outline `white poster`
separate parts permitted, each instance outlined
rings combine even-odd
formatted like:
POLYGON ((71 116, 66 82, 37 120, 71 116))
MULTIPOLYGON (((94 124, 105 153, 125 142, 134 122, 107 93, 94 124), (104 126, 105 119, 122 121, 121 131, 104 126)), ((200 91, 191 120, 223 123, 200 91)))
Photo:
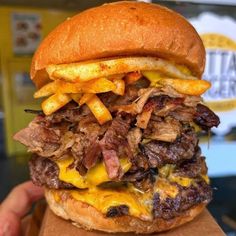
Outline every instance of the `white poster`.
POLYGON ((210 146, 202 140, 201 145, 202 151, 207 157, 207 162, 209 169, 209 176, 214 177, 232 175, 236 175, 236 160, 235 156, 236 150, 236 22, 231 16, 221 16, 208 12, 204 12, 196 18, 190 19, 191 22, 200 34, 206 48, 207 57, 205 70, 203 78, 211 82, 212 86, 210 90, 203 96, 209 107, 217 113, 221 120, 221 122, 218 128, 212 129, 214 133, 210 142, 210 146))
POLYGON ((200 14, 197 18, 189 19, 198 32, 203 40, 207 54, 206 66, 203 78, 211 82, 212 86, 203 96, 209 107, 215 111, 219 116, 222 122, 217 129, 213 129, 214 133, 221 135, 226 135, 232 131, 236 126, 236 21, 232 18, 228 16, 221 16, 207 12, 200 14))
POLYGON ((11 18, 12 31, 13 49, 14 54, 26 55, 33 54, 36 49, 38 46, 41 40, 42 35, 41 30, 42 25, 41 24, 41 17, 39 14, 31 13, 18 13, 14 12, 16 13, 12 13, 11 18))

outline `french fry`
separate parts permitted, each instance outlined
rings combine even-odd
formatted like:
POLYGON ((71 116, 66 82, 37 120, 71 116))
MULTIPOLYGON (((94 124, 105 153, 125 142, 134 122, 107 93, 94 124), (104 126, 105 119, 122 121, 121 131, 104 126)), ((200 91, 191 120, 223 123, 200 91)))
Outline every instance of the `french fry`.
POLYGON ((101 125, 110 120, 112 120, 112 117, 109 111, 98 97, 94 94, 86 103, 98 121, 100 125, 101 125))
POLYGON ((194 77, 185 73, 183 69, 178 68, 178 66, 166 60, 160 58, 150 57, 122 57, 118 58, 99 60, 87 63, 75 63, 55 65, 50 65, 45 68, 49 76, 52 80, 61 79, 70 82, 84 82, 96 78, 106 77, 117 74, 121 73, 126 73, 136 71, 151 70, 155 70, 174 78, 193 79, 194 77))
POLYGON ((124 79, 122 78, 126 75, 124 73, 122 74, 116 74, 108 76, 107 75, 107 79, 111 80, 112 81, 119 79, 124 79))
POLYGON ((87 82, 83 84, 85 90, 87 89, 85 88, 89 88, 89 91, 83 91, 85 93, 102 93, 111 91, 115 89, 116 87, 113 82, 105 78, 98 78, 100 79, 95 79, 87 82))
POLYGON ((73 100, 79 104, 79 102, 82 96, 83 95, 78 93, 76 94, 70 94, 70 96, 73 100))
POLYGON ((59 109, 65 105, 72 100, 70 96, 66 94, 56 93, 48 98, 44 101, 43 101, 42 105, 42 109, 45 115, 51 115, 51 114, 59 109))
POLYGON ((80 106, 84 104, 92 98, 93 98, 94 94, 89 93, 85 93, 87 94, 84 94, 81 98, 78 103, 80 106))
POLYGON ((159 83, 163 85, 167 85, 173 87, 177 92, 188 95, 193 95, 198 96, 202 94, 208 89, 212 86, 211 85, 210 82, 203 80, 198 80, 182 79, 178 79, 164 78, 159 81, 159 83))
POLYGON ((34 98, 37 98, 49 96, 55 93, 56 93, 56 86, 55 81, 52 82, 45 85, 44 86, 34 93, 34 98))
POLYGON ((131 84, 135 82, 141 78, 142 76, 143 75, 139 72, 132 72, 128 73, 125 77, 125 80, 126 84, 131 84))
POLYGON ((100 79, 95 79, 85 83, 70 83, 60 80, 54 81, 57 82, 57 91, 61 93, 101 93, 111 91, 114 89, 115 89, 115 85, 112 82, 105 78, 98 78, 100 79))
POLYGON ((116 87, 114 90, 112 90, 115 94, 122 95, 124 95, 125 89, 125 83, 123 79, 117 79, 113 81, 113 82, 116 87))
POLYGON ((34 98, 38 98, 42 97, 49 96, 55 93, 66 93, 70 94, 85 93, 101 93, 111 91, 115 89, 117 89, 116 88, 115 84, 111 81, 105 78, 98 78, 100 79, 95 79, 88 82, 80 83, 72 83, 59 80, 54 81, 46 85, 41 88, 34 94, 34 98))

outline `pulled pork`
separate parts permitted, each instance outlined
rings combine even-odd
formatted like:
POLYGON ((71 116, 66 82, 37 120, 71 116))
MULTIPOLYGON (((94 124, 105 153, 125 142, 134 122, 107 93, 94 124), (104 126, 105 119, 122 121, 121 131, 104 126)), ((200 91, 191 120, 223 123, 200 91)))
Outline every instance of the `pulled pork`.
POLYGON ((46 127, 40 124, 40 118, 42 117, 36 117, 29 125, 29 126, 23 129, 14 135, 14 139, 19 141, 26 146, 27 146, 29 151, 33 153, 39 153, 43 156, 52 156, 53 153, 59 148, 60 148, 60 131, 56 129, 46 127))
POLYGON ((159 168, 166 164, 175 164, 184 160, 192 158, 198 148, 198 139, 196 134, 193 129, 189 127, 183 131, 180 137, 173 142, 169 142, 159 141, 153 140, 145 144, 140 144, 141 152, 142 150, 143 155, 147 157, 151 168, 159 168))
POLYGON ((173 117, 168 117, 164 119, 160 118, 155 120, 151 119, 148 124, 148 126, 144 131, 143 137, 147 139, 155 140, 159 140, 167 142, 174 142, 181 133, 182 128, 181 124, 177 120, 172 118, 173 117))
MULTIPOLYGON (((136 192, 148 192, 151 197, 154 218, 171 219, 182 214, 182 212, 199 203, 207 203, 211 200, 212 194, 211 188, 203 178, 207 171, 205 159, 201 154, 196 133, 193 127, 193 122, 207 131, 213 127, 217 127, 220 121, 217 115, 201 103, 201 98, 197 96, 188 96, 179 93, 169 86, 158 88, 149 87, 150 83, 143 77, 133 84, 126 86, 124 96, 120 96, 110 92, 97 95, 112 114, 113 120, 101 125, 97 121, 86 105, 79 107, 74 101, 68 104, 58 111, 46 117, 41 111, 36 111, 37 116, 28 126, 15 134, 14 139, 28 147, 28 151, 34 153, 29 163, 31 179, 37 185, 57 189, 72 189, 76 187, 59 179, 59 168, 54 161, 67 156, 72 156, 74 160, 68 168, 76 170, 83 176, 99 162, 103 161, 110 181, 97 186, 101 188, 108 184, 126 186, 131 184, 140 190, 136 192), (159 177, 167 183, 176 187, 179 193, 173 198, 160 196, 155 187, 159 177), (132 167, 125 173, 121 167, 119 159, 124 157, 129 159, 132 167), (191 178, 191 184, 187 187, 179 186, 173 177, 178 178, 191 178)), ((125 205, 110 206, 105 217, 117 217, 129 214, 129 207, 125 205)))
POLYGON ((152 185, 153 176, 156 175, 152 168, 159 168, 166 164, 178 164, 193 158, 198 150, 198 140, 193 128, 189 125, 193 121, 204 129, 208 129, 219 124, 219 119, 210 109, 199 103, 201 101, 199 97, 193 96, 185 96, 176 92, 171 87, 159 88, 150 88, 146 85, 134 85, 127 86, 125 96, 119 96, 112 93, 106 93, 99 95, 101 99, 109 108, 112 113, 113 120, 100 126, 97 121, 86 105, 80 107, 75 103, 71 102, 63 108, 49 116, 45 116, 40 113, 29 125, 28 127, 15 134, 14 139, 19 141, 28 147, 29 151, 43 158, 48 158, 53 161, 60 158, 65 155, 69 155, 74 157, 74 163, 71 165, 83 175, 99 161, 103 159, 109 178, 115 180, 122 180, 123 172, 120 166, 119 158, 126 157, 130 159, 132 166, 129 171, 124 177, 132 182, 138 183, 145 188, 152 185))
POLYGON ((199 125, 202 129, 207 130, 208 130, 214 126, 216 127, 219 125, 220 121, 218 116, 212 111, 207 107, 202 104, 197 104, 196 108, 196 112, 194 115, 194 122, 199 125))
POLYGON ((103 158, 108 174, 109 178, 112 179, 122 175, 119 161, 118 152, 118 151, 122 151, 124 152, 126 156, 127 156, 131 155, 128 149, 127 150, 128 144, 126 137, 128 133, 130 125, 131 119, 129 119, 129 117, 125 119, 120 116, 117 116, 117 117, 113 119, 111 124, 100 141, 100 146, 102 150, 103 158), (122 146, 123 150, 119 148, 122 146))

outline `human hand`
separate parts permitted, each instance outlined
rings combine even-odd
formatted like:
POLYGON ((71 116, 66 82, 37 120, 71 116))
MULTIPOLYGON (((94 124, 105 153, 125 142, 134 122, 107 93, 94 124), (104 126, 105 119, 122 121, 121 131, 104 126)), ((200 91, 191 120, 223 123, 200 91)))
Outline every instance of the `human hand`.
POLYGON ((17 236, 21 235, 21 220, 28 212, 31 208, 33 203, 43 197, 43 188, 34 185, 30 180, 26 182, 16 186, 12 190, 8 195, 5 200, 1 203, 0 208, 0 236, 17 236))

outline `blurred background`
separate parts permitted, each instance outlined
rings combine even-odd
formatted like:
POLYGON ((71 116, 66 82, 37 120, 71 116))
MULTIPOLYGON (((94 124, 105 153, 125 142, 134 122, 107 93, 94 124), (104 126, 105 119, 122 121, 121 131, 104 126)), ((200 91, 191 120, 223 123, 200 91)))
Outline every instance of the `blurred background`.
MULTIPOLYGON (((204 79, 212 81, 212 88, 204 95, 204 99, 208 104, 221 118, 220 128, 212 130, 210 141, 207 136, 201 136, 201 145, 203 152, 207 157, 209 172, 214 190, 214 199, 208 208, 226 233, 231 236, 236 235, 236 107, 236 0, 159 1, 155 0, 151 2, 162 4, 173 9, 188 18, 200 34, 207 49, 207 64, 204 79)), ((23 0, 0 0, 0 117, 0 202, 13 186, 29 178, 27 163, 29 157, 24 147, 12 140, 13 133, 26 126, 33 116, 25 113, 23 109, 39 109, 39 103, 33 99, 34 86, 29 77, 29 72, 32 55, 40 42, 54 27, 67 18, 87 8, 109 2, 97 0, 90 1, 72 0, 43 0, 39 1, 23 0)))

